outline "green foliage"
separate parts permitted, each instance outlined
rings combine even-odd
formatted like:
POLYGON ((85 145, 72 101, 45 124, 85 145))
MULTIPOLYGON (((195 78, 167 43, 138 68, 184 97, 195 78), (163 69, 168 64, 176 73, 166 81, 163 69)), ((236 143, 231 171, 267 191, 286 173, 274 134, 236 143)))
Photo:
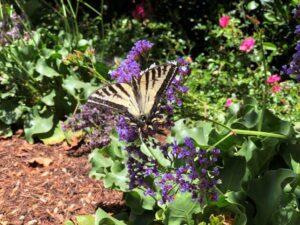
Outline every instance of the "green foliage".
POLYGON ((80 104, 96 88, 91 85, 98 79, 86 73, 94 70, 97 75, 97 70, 91 66, 96 64, 95 60, 89 52, 92 47, 91 42, 83 39, 76 41, 72 40, 67 33, 62 32, 57 36, 43 29, 40 29, 32 32, 32 39, 27 41, 19 40, 1 48, 0 61, 1 74, 0 109, 0 120, 4 125, 0 127, 2 135, 8 135, 12 133, 9 127, 15 124, 20 124, 24 126, 25 136, 28 141, 33 142, 34 138, 44 139, 53 135, 58 135, 61 131, 59 120, 61 120, 75 109, 76 105, 80 104), (69 61, 75 59, 82 62, 85 58, 90 60, 76 67, 69 61), (78 54, 73 56, 76 49, 78 54), (52 45, 46 42, 56 43, 52 45))
MULTIPOLYGON (((298 208, 296 203, 298 198, 298 178, 300 163, 300 156, 297 150, 300 146, 300 142, 295 139, 295 135, 291 123, 283 121, 268 111, 261 117, 263 111, 257 107, 255 99, 247 99, 234 114, 228 115, 226 126, 210 121, 205 122, 201 121, 181 120, 177 121, 172 131, 172 136, 169 141, 175 138, 181 143, 183 137, 190 136, 201 146, 215 146, 222 149, 223 155, 221 175, 222 183, 218 185, 221 195, 217 202, 209 202, 207 206, 202 209, 198 203, 192 201, 189 194, 177 194, 175 200, 168 205, 160 206, 152 198, 143 196, 143 191, 136 189, 125 193, 125 201, 131 209, 131 218, 140 218, 136 215, 142 215, 152 210, 156 212, 155 219, 163 224, 222 224, 224 217, 220 216, 214 217, 210 215, 229 215, 233 222, 241 225, 250 224, 267 224, 273 221, 279 224, 291 224, 298 219, 298 208), (262 131, 257 131, 261 119, 262 119, 262 131)), ((113 135, 110 147, 96 150, 90 155, 93 166, 92 174, 98 177, 104 177, 105 184, 109 183, 111 187, 124 190, 125 182, 121 185, 113 176, 118 176, 120 180, 125 180, 120 177, 119 171, 113 171, 113 164, 108 162, 111 158, 114 163, 122 162, 123 166, 127 159, 126 154, 120 154, 122 146, 113 135), (104 156, 106 161, 101 160, 104 156), (111 182, 106 181, 111 178, 111 182)), ((136 224, 132 220, 129 224, 136 224)), ((122 176, 126 177, 126 171, 122 176)))
POLYGON ((103 53, 102 53, 105 58, 111 59, 116 56, 124 54, 128 51, 135 41, 142 39, 146 39, 155 43, 154 47, 149 56, 150 63, 155 62, 159 59, 171 59, 175 58, 178 53, 188 52, 191 47, 191 43, 189 41, 182 38, 182 34, 173 32, 172 27, 170 23, 163 23, 152 21, 142 23, 134 19, 124 18, 119 18, 121 19, 114 20, 110 26, 106 27, 107 32, 101 43, 104 47, 102 47, 103 53))
MULTIPOLYGON (((66 137, 60 125, 65 115, 72 114, 99 85, 109 79, 108 70, 120 61, 116 56, 124 56, 136 40, 147 39, 156 44, 148 57, 149 62, 175 58, 178 54, 191 55, 193 71, 186 83, 190 90, 184 101, 183 109, 177 111, 177 121, 167 142, 178 140, 179 144, 189 135, 200 148, 210 149, 217 147, 222 150, 221 175, 222 183, 218 184, 220 196, 217 202, 208 202, 203 208, 187 194, 178 193, 174 201, 166 205, 157 204, 160 196, 150 197, 144 195, 144 190, 138 189, 128 190, 127 153, 123 150, 124 145, 113 132, 109 145, 101 149, 95 149, 89 157, 93 167, 90 175, 103 181, 105 187, 123 191, 125 201, 130 210, 129 215, 117 214, 112 216, 100 209, 93 215, 76 216, 76 221, 66 221, 65 225, 121 224, 142 225, 172 224, 219 225, 229 223, 240 225, 265 225, 269 224, 292 225, 300 223, 299 203, 300 195, 299 183, 300 163, 300 102, 299 98, 300 86, 285 76, 280 84, 281 92, 273 93, 266 81, 268 76, 279 72, 282 65, 288 62, 291 57, 296 41, 292 28, 295 24, 291 12, 298 2, 277 0, 231 1, 208 0, 202 1, 148 1, 153 14, 143 21, 134 18, 127 13, 133 8, 129 5, 125 12, 118 8, 112 15, 119 15, 110 19, 113 3, 101 1, 100 12, 96 10, 94 1, 57 1, 53 4, 45 1, 30 0, 26 1, 15 1, 13 5, 1 4, 0 20, 9 24, 1 33, 1 38, 13 27, 12 19, 4 19, 17 11, 25 12, 22 22, 22 37, 5 42, 1 39, 0 56, 0 136, 11 136, 16 129, 22 128, 29 143, 39 139, 48 144, 58 143, 66 137), (249 36, 256 39, 255 48, 248 53, 239 51, 240 43, 249 36), (221 15, 230 15, 230 24, 223 30, 217 23, 221 15), (223 106, 229 97, 234 102, 227 109, 223 106)), ((149 147, 144 143, 141 148, 142 153, 158 160, 160 165, 164 165, 166 170, 174 166, 164 157, 158 148, 149 147)), ((156 178, 149 178, 149 183, 153 182, 156 178)))
POLYGON ((192 73, 187 82, 190 91, 185 100, 185 108, 180 112, 187 116, 202 116, 216 119, 223 122, 225 114, 225 106, 226 99, 231 98, 234 103, 239 103, 241 99, 247 96, 255 97, 259 102, 263 101, 265 95, 267 95, 267 100, 264 104, 276 114, 287 120, 294 121, 299 120, 299 95, 300 87, 292 82, 284 82, 280 84, 282 91, 272 95, 270 86, 265 89, 265 83, 267 76, 277 73, 278 74, 286 59, 282 55, 286 54, 295 43, 292 38, 293 34, 291 28, 287 26, 287 21, 292 19, 289 12, 291 9, 280 1, 260 1, 250 1, 246 4, 233 3, 234 7, 229 11, 222 14, 230 16, 230 23, 226 28, 222 28, 214 21, 199 22, 194 29, 200 31, 206 31, 205 38, 206 46, 200 54, 195 57, 192 73), (250 53, 240 52, 239 47, 243 40, 248 37, 253 37, 256 41, 255 47, 250 53), (255 13, 255 16, 248 16, 248 12, 255 13))

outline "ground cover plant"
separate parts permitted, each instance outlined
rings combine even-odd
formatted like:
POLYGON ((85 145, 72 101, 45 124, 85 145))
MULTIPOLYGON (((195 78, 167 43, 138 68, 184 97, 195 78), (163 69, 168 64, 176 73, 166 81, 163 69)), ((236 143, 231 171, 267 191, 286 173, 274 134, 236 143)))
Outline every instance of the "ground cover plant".
POLYGON ((1 3, 0 24, 1 29, 0 78, 0 136, 9 138, 20 128, 24 130, 24 136, 28 142, 40 142, 47 144, 71 143, 78 138, 82 148, 90 152, 89 159, 91 166, 90 177, 104 183, 105 188, 123 192, 126 210, 112 214, 106 209, 97 208, 94 215, 78 215, 76 219, 65 218, 65 225, 114 224, 187 224, 191 225, 220 224, 287 224, 292 225, 300 223, 299 204, 300 92, 300 5, 295 1, 195 1, 161 1, 151 0, 115 2, 101 1, 57 1, 51 2, 30 0, 1 3), (145 119, 139 127, 123 113, 105 106, 99 107, 91 102, 98 100, 95 90, 116 91, 116 87, 130 87, 137 91, 135 80, 147 79, 144 70, 151 74, 173 70, 177 72, 168 88, 153 97, 157 111, 153 120, 145 119))

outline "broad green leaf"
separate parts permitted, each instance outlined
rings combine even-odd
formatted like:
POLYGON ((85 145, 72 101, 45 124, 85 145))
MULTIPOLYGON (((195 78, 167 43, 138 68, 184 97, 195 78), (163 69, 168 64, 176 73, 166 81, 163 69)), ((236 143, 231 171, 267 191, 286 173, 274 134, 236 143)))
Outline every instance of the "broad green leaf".
POLYGON ((48 66, 45 60, 46 59, 40 58, 37 62, 36 66, 35 67, 36 71, 41 75, 35 79, 40 80, 42 80, 43 76, 45 76, 51 78, 59 76, 59 73, 58 73, 52 68, 48 66))
POLYGON ((155 206, 156 202, 154 198, 150 196, 146 196, 143 191, 138 189, 133 189, 135 190, 125 193, 124 200, 125 198, 126 203, 131 209, 135 214, 137 214, 141 215, 144 211, 145 210, 153 210, 154 206, 155 206))
POLYGON ((7 99, 5 100, 1 100, 0 103, 0 121, 8 125, 18 122, 16 121, 22 116, 23 112, 27 110, 28 108, 25 106, 13 100, 7 99))
POLYGON ((246 166, 246 162, 245 158, 240 156, 236 156, 236 157, 225 158, 223 159, 224 163, 224 168, 221 170, 220 175, 220 179, 222 180, 222 184, 218 187, 224 192, 229 191, 240 191, 241 189, 241 183, 245 174, 246 166))
POLYGON ((99 208, 98 208, 95 215, 95 225, 127 225, 122 221, 118 220, 108 214, 103 210, 99 208))
POLYGON ((78 215, 80 216, 76 216, 76 218, 78 225, 95 225, 95 217, 92 215, 78 215))
POLYGON ((32 143, 33 141, 33 137, 35 134, 39 134, 48 132, 52 129, 53 125, 53 117, 54 117, 53 113, 49 110, 48 109, 45 113, 41 114, 38 112, 37 106, 34 106, 31 110, 26 116, 24 122, 24 127, 25 137, 28 142, 32 143))
POLYGON ((268 110, 266 110, 264 115, 263 128, 262 126, 263 131, 271 132, 273 133, 277 133, 289 136, 292 130, 292 127, 290 122, 286 121, 280 119, 274 115, 268 110))
POLYGON ((197 220, 205 220, 217 212, 220 214, 232 214, 234 217, 234 225, 244 225, 249 224, 247 220, 247 218, 244 206, 239 202, 244 203, 245 201, 245 197, 240 193, 242 192, 228 192, 224 194, 226 195, 220 195, 220 196, 217 202, 212 202, 214 201, 208 202, 208 203, 204 208, 203 213, 202 213, 198 215, 199 219, 197 220))
POLYGON ((114 162, 111 168, 111 171, 107 173, 107 174, 103 179, 104 186, 107 188, 115 188, 119 190, 124 191, 128 190, 128 180, 127 173, 128 175, 127 169, 124 163, 118 161, 114 161, 114 162))
POLYGON ((99 88, 97 87, 95 87, 90 84, 91 83, 86 83, 80 80, 74 76, 67 76, 63 81, 62 87, 70 94, 76 98, 77 98, 80 96, 82 96, 82 98, 87 99, 89 95, 93 92, 99 88), (82 93, 82 95, 78 95, 81 93, 82 93))
POLYGON ((185 124, 185 120, 181 119, 176 122, 175 125, 172 129, 173 136, 180 142, 183 142, 184 137, 190 137, 198 143, 196 144, 203 145, 208 145, 209 135, 213 128, 212 127, 211 123, 207 122, 197 122, 195 126, 191 128, 190 128, 185 124))
POLYGON ((249 129, 250 128, 252 128, 258 123, 259 117, 258 113, 254 110, 256 109, 253 109, 251 110, 245 114, 244 118, 243 116, 244 121, 242 123, 245 127, 249 129))
MULTIPOLYGON (((248 149, 250 151, 252 151, 251 159, 247 162, 247 167, 249 170, 252 176, 255 177, 260 174, 260 173, 264 167, 266 167, 269 162, 276 153, 278 144, 279 143, 278 139, 271 138, 267 138, 262 141, 257 141, 257 143, 255 143, 256 147, 256 149, 254 149, 254 145, 251 144, 253 143, 249 143, 251 147, 251 148, 248 149)), ((247 151, 246 147, 243 151, 247 151)))
POLYGON ((70 220, 68 220, 64 222, 64 225, 74 225, 74 223, 70 220))
POLYGON ((154 211, 144 211, 141 215, 135 214, 135 212, 131 210, 130 215, 130 220, 129 224, 132 225, 154 225, 154 221, 155 217, 154 215, 154 211))
POLYGON ((62 142, 66 139, 66 137, 62 129, 61 124, 58 123, 52 130, 53 131, 46 134, 38 135, 37 135, 42 142, 47 145, 51 145, 58 144, 62 142))
POLYGON ((165 158, 163 154, 161 149, 158 147, 155 148, 155 149, 150 146, 151 147, 147 147, 145 143, 143 141, 140 148, 142 152, 146 155, 151 158, 154 158, 159 164, 160 165, 164 167, 169 167, 171 162, 165 158))
POLYGON ((124 142, 120 141, 118 136, 116 132, 115 131, 111 134, 110 139, 111 141, 109 149, 109 155, 113 158, 115 158, 124 159, 126 151, 124 149, 126 144, 124 142))
POLYGON ((295 177, 295 174, 291 170, 285 169, 277 169, 279 170, 267 171, 263 177, 253 180, 249 184, 248 190, 248 194, 255 204, 256 208, 256 214, 254 219, 255 225, 263 225, 270 224, 275 213, 279 209, 284 206, 282 203, 284 196, 283 187, 283 183, 289 178, 295 177))
POLYGON ((175 200, 170 203, 167 208, 165 212, 166 219, 164 221, 165 224, 169 224, 176 225, 186 224, 190 225, 194 224, 193 217, 193 215, 200 212, 201 208, 200 209, 200 204, 196 201, 192 201, 191 195, 188 193, 179 193, 178 195, 177 193, 175 200))
POLYGON ((42 97, 41 101, 47 105, 49 106, 53 106, 55 105, 54 98, 56 96, 56 92, 55 89, 53 89, 49 92, 51 93, 48 93, 42 97))
POLYGON ((92 164, 93 169, 97 170, 98 169, 102 168, 111 167, 113 165, 113 161, 112 157, 111 157, 105 153, 104 148, 109 148, 109 146, 106 146, 106 147, 99 149, 95 149, 89 156, 90 160, 92 164))

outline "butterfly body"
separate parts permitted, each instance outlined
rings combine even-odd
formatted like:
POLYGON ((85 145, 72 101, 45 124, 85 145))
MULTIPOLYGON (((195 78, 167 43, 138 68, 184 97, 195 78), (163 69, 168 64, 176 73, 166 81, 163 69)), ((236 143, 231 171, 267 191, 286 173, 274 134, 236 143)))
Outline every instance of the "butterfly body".
POLYGON ((138 78, 133 77, 130 83, 118 83, 106 86, 94 92, 88 99, 87 104, 100 109, 103 107, 119 113, 129 119, 131 123, 136 125, 144 130, 145 126, 151 126, 152 123, 159 120, 158 116, 159 106, 162 98, 174 79, 178 70, 177 66, 171 63, 169 64, 159 65, 142 72, 138 78))

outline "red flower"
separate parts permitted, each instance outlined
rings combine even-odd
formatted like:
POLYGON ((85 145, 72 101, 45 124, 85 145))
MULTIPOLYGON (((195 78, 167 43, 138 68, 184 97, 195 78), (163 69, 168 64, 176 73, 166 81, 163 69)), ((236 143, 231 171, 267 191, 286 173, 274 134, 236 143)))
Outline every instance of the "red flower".
POLYGON ((282 89, 281 88, 278 84, 274 84, 273 86, 272 84, 272 91, 273 95, 274 93, 281 92, 282 89))
POLYGON ((230 17, 225 15, 226 16, 222 16, 219 20, 219 23, 220 27, 225 28, 229 25, 230 21, 230 17))
POLYGON ((249 52, 253 49, 256 42, 256 40, 254 38, 250 37, 248 39, 247 37, 244 41, 243 39, 242 45, 241 43, 239 50, 240 48, 240 51, 248 53, 249 52))
POLYGON ((269 78, 268 76, 267 83, 270 84, 280 81, 281 77, 277 74, 273 74, 275 75, 271 75, 269 78))
POLYGON ((135 19, 142 20, 142 21, 146 19, 148 19, 148 17, 145 7, 145 3, 143 0, 142 2, 136 5, 134 11, 133 9, 132 15, 135 19))
POLYGON ((230 107, 232 104, 232 100, 233 99, 229 98, 226 100, 225 107, 229 108, 227 107, 230 107))

